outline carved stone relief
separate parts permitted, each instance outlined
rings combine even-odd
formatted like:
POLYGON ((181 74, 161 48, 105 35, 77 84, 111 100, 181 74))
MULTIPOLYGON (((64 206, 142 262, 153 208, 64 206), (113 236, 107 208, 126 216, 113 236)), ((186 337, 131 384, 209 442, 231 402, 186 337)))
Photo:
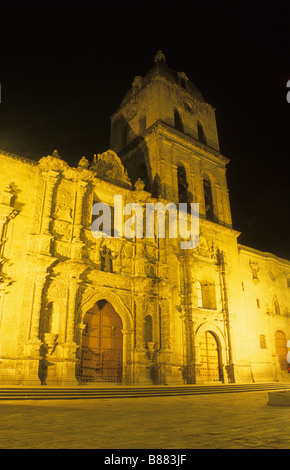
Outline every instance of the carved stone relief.
POLYGON ((122 163, 116 153, 111 150, 108 150, 102 154, 98 154, 97 158, 95 157, 91 169, 96 172, 98 177, 102 179, 106 179, 113 182, 119 183, 123 183, 127 185, 131 186, 131 183, 122 163))

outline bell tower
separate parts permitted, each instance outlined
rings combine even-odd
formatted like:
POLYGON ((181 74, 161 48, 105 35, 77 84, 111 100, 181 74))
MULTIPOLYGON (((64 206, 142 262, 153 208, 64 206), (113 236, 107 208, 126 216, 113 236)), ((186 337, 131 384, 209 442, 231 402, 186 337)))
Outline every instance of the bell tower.
POLYGON ((201 93, 184 72, 176 72, 167 65, 165 56, 161 50, 155 54, 154 65, 144 76, 136 76, 119 109, 111 116, 111 137, 110 148, 119 155, 133 184, 140 178, 144 181, 146 190, 156 197, 161 197, 171 202, 198 202, 200 206, 200 216, 213 222, 231 227, 232 225, 226 177, 226 164, 230 161, 220 154, 218 136, 214 108, 205 101, 201 93))

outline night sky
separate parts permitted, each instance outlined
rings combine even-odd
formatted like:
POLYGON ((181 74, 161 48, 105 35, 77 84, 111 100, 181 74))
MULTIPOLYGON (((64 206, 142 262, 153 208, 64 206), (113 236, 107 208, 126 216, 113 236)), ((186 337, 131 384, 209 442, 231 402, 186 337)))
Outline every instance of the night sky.
POLYGON ((0 149, 36 160, 57 150, 64 160, 75 165, 84 154, 90 160, 95 155, 109 149, 110 117, 118 107, 136 75, 143 75, 153 66, 156 50, 162 49, 171 68, 185 73, 201 91, 207 102, 215 107, 221 149, 221 153, 231 160, 228 166, 228 179, 234 228, 243 233, 239 238, 240 243, 290 259, 290 224, 289 205, 290 201, 289 168, 290 103, 286 100, 287 90, 286 85, 290 77, 290 1, 248 0, 154 1, 50 1, 42 0, 37 2, 2 0, 0 12, 0 80, 1 86, 0 123, 0 149))

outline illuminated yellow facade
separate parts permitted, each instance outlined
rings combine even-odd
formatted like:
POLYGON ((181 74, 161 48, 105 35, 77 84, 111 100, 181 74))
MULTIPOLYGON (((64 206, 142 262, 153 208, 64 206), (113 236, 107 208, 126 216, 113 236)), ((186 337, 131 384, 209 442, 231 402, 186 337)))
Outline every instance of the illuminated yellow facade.
POLYGON ((45 384, 66 386, 88 383, 113 383, 138 385, 222 382, 258 382, 288 380, 287 365, 287 342, 290 338, 290 261, 237 244, 239 233, 233 229, 226 177, 226 166, 229 160, 220 153, 214 110, 183 72, 177 73, 166 65, 164 56, 160 50, 156 55, 154 67, 143 77, 136 77, 130 90, 111 119, 111 149, 89 162, 84 156, 75 168, 64 161, 56 152, 35 162, 0 150, 0 343, 1 349, 0 384, 29 385, 45 384), (93 204, 99 201, 114 207, 114 195, 121 195, 124 203, 182 203, 198 202, 200 206, 200 235, 198 248, 190 250, 180 250, 180 238, 132 238, 118 237, 94 238, 91 229, 93 204))

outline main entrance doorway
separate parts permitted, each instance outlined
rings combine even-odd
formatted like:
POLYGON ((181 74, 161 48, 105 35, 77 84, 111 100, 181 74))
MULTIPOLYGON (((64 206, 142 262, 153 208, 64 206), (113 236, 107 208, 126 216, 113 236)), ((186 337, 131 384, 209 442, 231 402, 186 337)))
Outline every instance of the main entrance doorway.
POLYGON ((220 358, 220 354, 218 342, 216 338, 212 332, 206 331, 203 335, 201 339, 200 346, 200 359, 201 365, 200 374, 201 380, 206 382, 217 381, 221 381, 220 358))
POLYGON ((105 300, 100 300, 85 314, 83 321, 86 326, 82 333, 81 377, 82 382, 122 382, 122 377, 123 349, 122 321, 120 317, 114 309, 112 305, 105 300))

